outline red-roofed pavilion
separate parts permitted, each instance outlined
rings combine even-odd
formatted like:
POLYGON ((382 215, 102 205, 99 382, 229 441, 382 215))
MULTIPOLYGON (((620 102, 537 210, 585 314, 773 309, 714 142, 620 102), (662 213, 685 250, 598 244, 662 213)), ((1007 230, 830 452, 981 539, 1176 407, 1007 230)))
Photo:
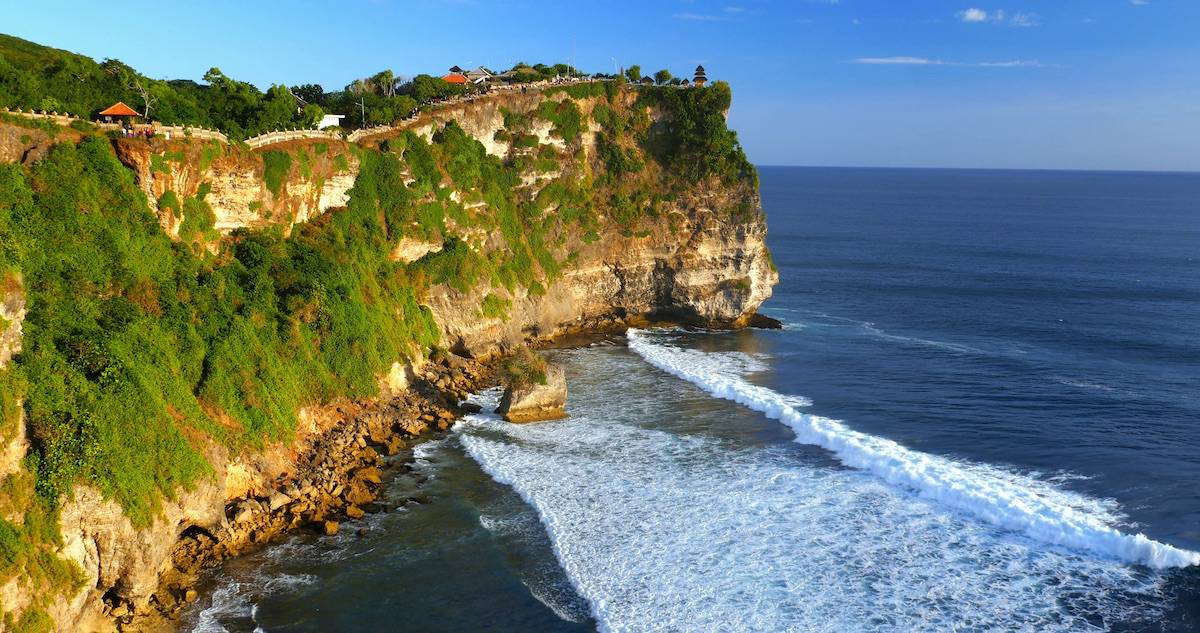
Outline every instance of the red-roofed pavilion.
POLYGON ((119 102, 99 112, 100 116, 104 117, 105 121, 112 121, 113 118, 127 117, 131 120, 135 117, 142 116, 123 102, 119 102))

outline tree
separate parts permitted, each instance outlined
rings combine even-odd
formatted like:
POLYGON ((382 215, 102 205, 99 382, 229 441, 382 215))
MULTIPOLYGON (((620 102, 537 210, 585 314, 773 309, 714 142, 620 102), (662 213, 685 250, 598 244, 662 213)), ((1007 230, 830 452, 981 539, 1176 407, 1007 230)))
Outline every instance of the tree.
POLYGON ((673 77, 671 73, 666 69, 662 69, 655 73, 654 78, 657 84, 661 85, 665 85, 671 82, 673 77))
POLYGON ((416 101, 423 104, 438 98, 444 97, 461 91, 461 87, 452 85, 438 77, 423 74, 415 76, 412 81, 405 85, 406 92, 412 96, 416 101))
POLYGON ((390 98, 396 94, 396 78, 393 72, 389 69, 380 72, 371 77, 371 82, 378 93, 382 96, 390 98))
POLYGON ((307 104, 325 105, 325 94, 323 88, 318 84, 304 84, 291 87, 291 92, 307 104))
POLYGON ((158 98, 152 93, 152 82, 139 74, 132 68, 116 59, 106 59, 102 64, 102 68, 126 88, 133 91, 140 97, 143 106, 142 114, 148 121, 153 106, 158 98))
POLYGON ((642 76, 641 69, 639 65, 633 65, 626 69, 625 75, 631 83, 635 83, 639 81, 642 76))

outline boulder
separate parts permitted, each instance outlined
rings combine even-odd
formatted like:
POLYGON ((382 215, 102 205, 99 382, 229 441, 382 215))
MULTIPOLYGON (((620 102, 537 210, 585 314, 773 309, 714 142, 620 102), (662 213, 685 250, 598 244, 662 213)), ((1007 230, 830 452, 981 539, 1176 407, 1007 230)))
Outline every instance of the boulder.
POLYGON ((755 312, 748 316, 746 324, 749 327, 759 329, 782 329, 783 325, 781 321, 765 315, 755 312))
POLYGON ((275 492, 270 495, 268 502, 269 504, 269 509, 273 512, 285 506, 291 502, 291 498, 287 494, 280 492, 275 492))
POLYGON ((549 365, 546 371, 546 384, 534 384, 511 387, 506 389, 497 412, 507 421, 519 423, 560 419, 566 417, 565 406, 567 398, 567 386, 564 372, 560 366, 549 365))

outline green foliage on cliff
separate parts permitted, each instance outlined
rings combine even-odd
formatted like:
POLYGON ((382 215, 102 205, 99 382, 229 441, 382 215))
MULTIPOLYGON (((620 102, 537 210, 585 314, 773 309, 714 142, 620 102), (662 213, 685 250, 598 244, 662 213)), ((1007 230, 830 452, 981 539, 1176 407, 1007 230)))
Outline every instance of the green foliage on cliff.
POLYGON ((484 317, 507 320, 508 311, 511 306, 511 301, 503 298, 491 293, 487 294, 481 303, 481 312, 484 317))
POLYGON ((55 624, 53 620, 43 608, 35 606, 25 610, 19 619, 13 619, 10 614, 4 614, 5 630, 11 633, 52 633, 55 629, 55 624))
POLYGON ((646 87, 640 90, 639 103, 660 107, 668 116, 665 126, 655 130, 646 140, 646 149, 671 170, 686 178, 699 181, 714 175, 727 183, 745 181, 757 187, 757 172, 747 158, 734 132, 726 125, 725 114, 731 103, 731 90, 727 83, 718 81, 705 88, 646 87))
MULTIPOLYGON (((387 236, 373 205, 361 203, 304 227, 287 239, 272 231, 239 234, 218 258, 206 258, 164 235, 132 178, 103 139, 87 139, 78 146, 61 144, 29 171, 7 165, 0 173, 0 241, 6 253, 5 267, 23 270, 30 308, 25 327, 25 348, 14 367, 28 382, 25 405, 33 450, 29 458, 41 501, 52 509, 72 481, 85 480, 119 502, 137 525, 148 522, 161 501, 210 472, 198 439, 205 434, 235 448, 289 435, 300 406, 338 396, 365 396, 376 392, 376 379, 393 361, 436 343, 437 331, 405 266, 387 260, 387 236)), ((204 214, 203 192, 183 202, 184 234, 211 229, 211 210, 204 214)))
POLYGON ((561 101, 546 100, 540 103, 537 112, 538 117, 553 123, 552 134, 561 138, 568 144, 574 144, 578 142, 583 125, 581 112, 573 100, 565 99, 561 101))
POLYGON ((297 110, 298 103, 285 86, 277 85, 264 92, 251 84, 228 78, 215 68, 204 75, 206 85, 187 80, 167 81, 147 78, 119 60, 107 59, 99 63, 85 56, 43 46, 7 35, 0 35, 0 106, 70 113, 90 119, 103 109, 118 101, 125 102, 139 112, 146 113, 148 105, 151 119, 165 123, 221 128, 236 140, 281 127, 303 127, 316 122, 323 113, 319 106, 310 104, 297 110))
POLYGON ((291 153, 283 151, 264 151, 262 155, 264 174, 264 181, 269 191, 277 197, 280 192, 284 181, 289 172, 292 162, 291 153))
POLYGON ((572 84, 549 88, 544 93, 547 97, 559 93, 563 93, 574 99, 584 99, 591 98, 606 97, 610 95, 608 87, 615 82, 609 81, 572 84))

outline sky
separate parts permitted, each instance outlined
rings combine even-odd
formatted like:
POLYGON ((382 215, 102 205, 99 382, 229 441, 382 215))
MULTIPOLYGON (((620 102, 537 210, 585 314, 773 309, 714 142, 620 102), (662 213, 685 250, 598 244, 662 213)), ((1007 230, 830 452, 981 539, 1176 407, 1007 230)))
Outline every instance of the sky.
POLYGON ((729 117, 753 163, 767 165, 1154 170, 1200 171, 1200 0, 666 0, 614 1, 366 0, 276 2, 265 0, 178 2, 126 0, 118 4, 70 0, 0 0, 0 32, 99 58, 118 58, 152 77, 200 79, 210 66, 264 88, 274 83, 320 83, 329 91, 388 67, 400 75, 443 74, 451 65, 507 68, 517 61, 573 64, 586 71, 607 72, 637 64, 649 72, 663 68, 688 78, 701 62, 711 78, 729 81, 735 97, 729 117))

